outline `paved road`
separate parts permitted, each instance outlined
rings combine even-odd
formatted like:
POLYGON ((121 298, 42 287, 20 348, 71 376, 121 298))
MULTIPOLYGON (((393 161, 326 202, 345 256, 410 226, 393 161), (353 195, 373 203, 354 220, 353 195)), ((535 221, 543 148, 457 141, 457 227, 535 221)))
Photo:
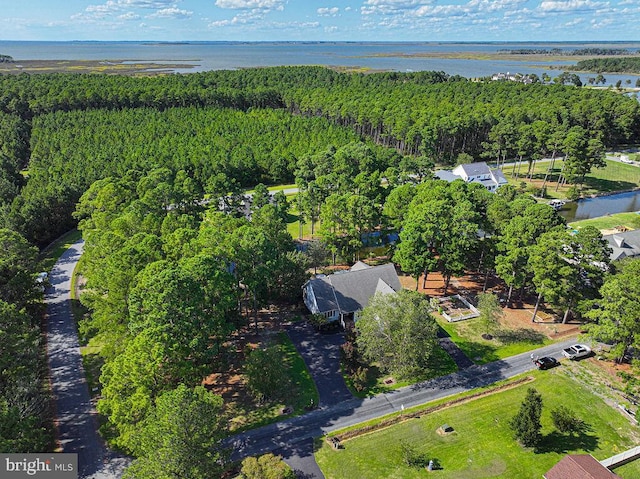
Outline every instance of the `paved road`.
POLYGON ((56 406, 58 439, 64 453, 78 453, 80 478, 104 479, 119 478, 127 464, 128 460, 109 451, 97 432, 96 413, 91 402, 82 364, 76 327, 71 313, 70 300, 71 277, 76 264, 82 254, 83 242, 79 241, 62 255, 50 273, 49 278, 50 286, 45 293, 45 300, 47 307, 47 351, 51 382, 56 406))
MULTIPOLYGON (((280 452, 287 459, 287 446, 303 445, 309 439, 356 424, 402 410, 402 406, 411 407, 479 387, 488 385, 526 372, 534 368, 530 358, 531 351, 481 366, 473 366, 452 374, 366 399, 353 399, 328 407, 322 407, 307 414, 249 431, 232 437, 225 441, 226 445, 233 448, 233 458, 238 459, 248 456, 261 454, 283 448, 280 452)), ((535 350, 533 353, 540 356, 552 356, 560 359, 562 349, 575 342, 573 339, 535 350)))

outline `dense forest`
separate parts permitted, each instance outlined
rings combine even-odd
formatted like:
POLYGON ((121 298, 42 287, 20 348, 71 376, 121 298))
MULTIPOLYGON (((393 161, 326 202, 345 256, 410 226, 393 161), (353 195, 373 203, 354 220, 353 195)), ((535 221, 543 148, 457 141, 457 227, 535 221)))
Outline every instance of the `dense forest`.
POLYGON ((587 71, 599 73, 640 73, 640 57, 624 57, 620 58, 600 58, 578 61, 575 68, 582 71, 587 71))
POLYGON ((133 168, 147 170, 160 166, 189 171, 204 186, 220 173, 242 185, 290 181, 300 156, 318 151, 333 143, 338 148, 358 136, 397 151, 396 157, 386 153, 387 161, 397 164, 403 155, 423 155, 436 164, 453 164, 461 154, 476 159, 500 160, 522 155, 526 160, 553 153, 557 139, 577 127, 607 147, 639 140, 640 110, 637 101, 614 93, 561 85, 525 85, 508 82, 473 82, 439 72, 360 74, 339 73, 322 67, 285 67, 141 78, 89 75, 0 76, 0 150, 2 157, 0 176, 1 223, 20 232, 41 246, 72 225, 70 214, 79 197, 92 181, 133 168), (244 114, 251 126, 241 126, 240 141, 228 139, 229 128, 235 131, 244 114), (266 147, 264 133, 277 127, 278 147, 269 139, 266 147))

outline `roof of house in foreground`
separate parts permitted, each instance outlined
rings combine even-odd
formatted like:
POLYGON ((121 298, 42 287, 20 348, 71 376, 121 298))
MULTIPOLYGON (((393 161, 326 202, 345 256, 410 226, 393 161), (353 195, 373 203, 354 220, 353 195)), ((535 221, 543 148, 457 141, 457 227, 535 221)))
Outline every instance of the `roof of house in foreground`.
POLYGON ((580 454, 578 455, 567 455, 561 460, 543 476, 546 479, 622 479, 612 472, 604 466, 592 456, 588 454, 580 454))
POLYGON ((343 315, 361 310, 366 307, 370 299, 376 292, 385 293, 396 292, 402 289, 395 267, 390 263, 372 267, 358 261, 350 270, 310 280, 307 284, 312 287, 319 311, 323 312, 339 310, 343 315))
POLYGON ((607 240, 612 250, 611 259, 613 260, 622 259, 626 257, 632 257, 640 255, 640 230, 631 230, 633 231, 621 232, 603 236, 603 239, 607 240))

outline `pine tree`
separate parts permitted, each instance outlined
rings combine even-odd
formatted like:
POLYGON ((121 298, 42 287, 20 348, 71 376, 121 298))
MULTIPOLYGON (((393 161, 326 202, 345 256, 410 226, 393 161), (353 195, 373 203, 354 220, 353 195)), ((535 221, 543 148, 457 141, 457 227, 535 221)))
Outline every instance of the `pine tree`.
POLYGON ((518 414, 511 419, 510 426, 514 433, 514 438, 519 441, 524 447, 533 447, 539 444, 541 439, 541 424, 540 420, 542 409, 542 396, 533 388, 528 388, 526 397, 520 407, 518 414))

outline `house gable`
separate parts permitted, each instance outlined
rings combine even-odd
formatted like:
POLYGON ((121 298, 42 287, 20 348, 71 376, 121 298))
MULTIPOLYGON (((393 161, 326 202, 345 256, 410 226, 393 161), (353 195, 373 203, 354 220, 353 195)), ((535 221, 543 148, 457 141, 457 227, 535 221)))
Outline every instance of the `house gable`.
POLYGON ((363 263, 357 263, 351 270, 309 280, 304 286, 305 303, 311 312, 323 314, 332 311, 337 311, 341 314, 350 314, 361 310, 368 305, 370 298, 377 292, 388 294, 399 291, 402 287, 393 264, 387 264, 371 267, 363 263))
POLYGON ((452 170, 439 170, 435 172, 435 176, 441 179, 451 182, 460 179, 468 183, 477 183, 481 184, 489 191, 494 192, 501 186, 508 183, 500 169, 490 169, 488 165, 483 161, 474 163, 459 165, 452 170))
POLYGON ((640 256, 640 230, 634 230, 625 232, 602 236, 609 244, 612 251, 610 257, 611 260, 618 260, 623 258, 640 256))

